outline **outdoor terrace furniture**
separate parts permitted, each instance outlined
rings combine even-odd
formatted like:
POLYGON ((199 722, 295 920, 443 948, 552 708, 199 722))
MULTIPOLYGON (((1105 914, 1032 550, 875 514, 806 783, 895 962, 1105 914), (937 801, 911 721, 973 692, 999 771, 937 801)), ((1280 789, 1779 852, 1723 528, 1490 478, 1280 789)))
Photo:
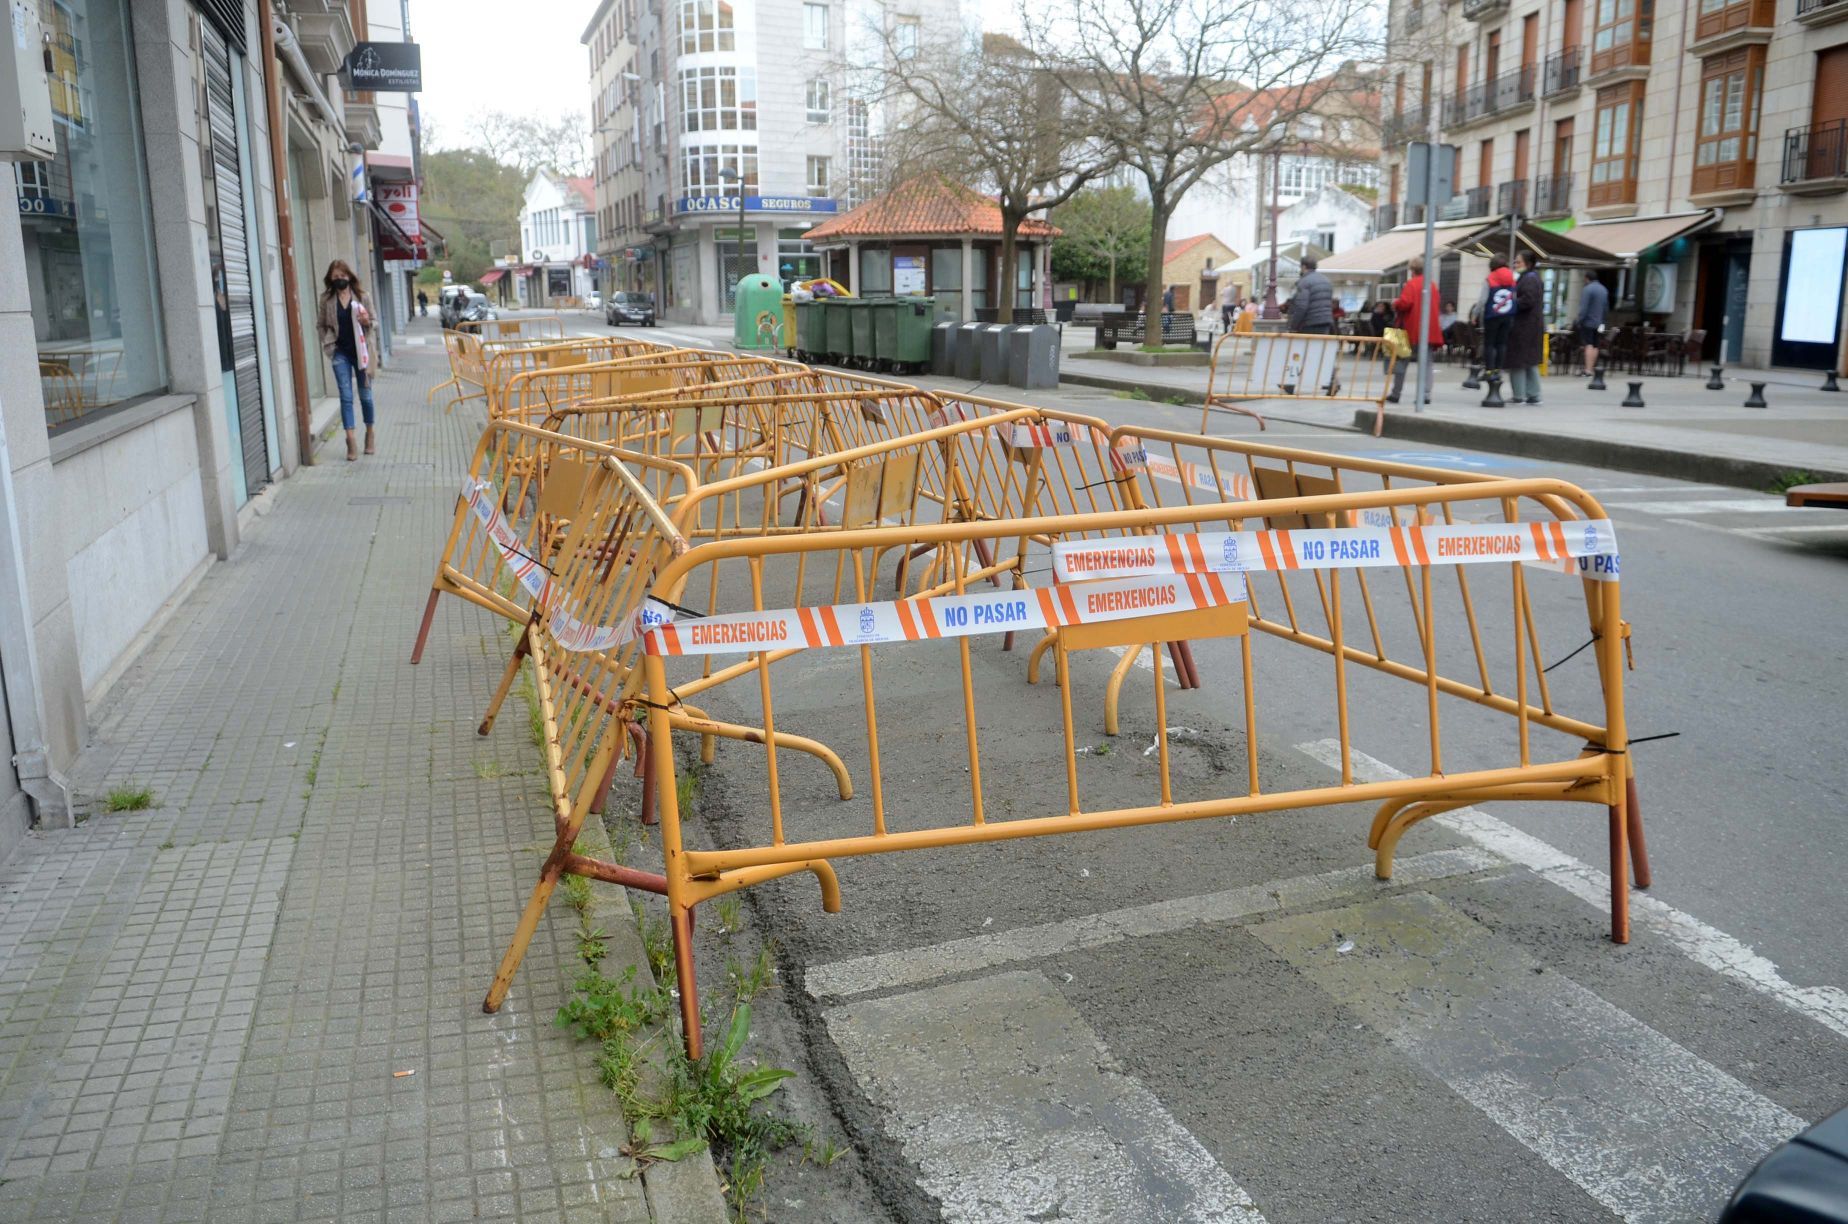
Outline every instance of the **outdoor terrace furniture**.
MULTIPOLYGON (((1096 326, 1096 348, 1113 350, 1121 340, 1140 344, 1144 342, 1144 314, 1104 314, 1096 326)), ((1161 345, 1193 346, 1197 337, 1194 316, 1184 311, 1161 314, 1161 345)))

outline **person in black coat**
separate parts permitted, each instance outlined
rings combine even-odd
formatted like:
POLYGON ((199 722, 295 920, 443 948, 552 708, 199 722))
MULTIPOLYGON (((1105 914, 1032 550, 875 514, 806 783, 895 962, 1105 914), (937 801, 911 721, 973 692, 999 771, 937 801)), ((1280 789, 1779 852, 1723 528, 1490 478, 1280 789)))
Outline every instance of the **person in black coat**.
POLYGON ((1541 404, 1538 367, 1542 359, 1544 323, 1544 290, 1535 255, 1524 249, 1516 254, 1515 312, 1508 333, 1504 358, 1509 377, 1510 403, 1541 404))

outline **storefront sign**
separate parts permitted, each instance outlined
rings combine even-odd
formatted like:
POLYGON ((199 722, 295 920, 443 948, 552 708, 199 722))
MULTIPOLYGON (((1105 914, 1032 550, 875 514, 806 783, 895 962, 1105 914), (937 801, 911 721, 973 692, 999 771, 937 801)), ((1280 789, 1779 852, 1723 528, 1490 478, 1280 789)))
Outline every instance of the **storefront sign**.
POLYGON ((341 78, 345 86, 351 90, 413 93, 421 91, 421 48, 417 43, 394 42, 362 42, 355 45, 342 66, 341 78))
POLYGON ((23 215, 74 218, 78 215, 73 201, 47 196, 28 196, 22 195, 17 197, 19 213, 23 215))
MULTIPOLYGON (((835 214, 838 210, 838 202, 831 198, 748 196, 744 198, 745 211, 755 213, 806 214, 835 214)), ((675 202, 674 211, 676 215, 699 213, 736 213, 738 209, 738 197, 682 197, 675 202)))
POLYGON ((921 295, 926 292, 925 260, 923 256, 896 256, 893 261, 893 293, 898 296, 921 295))
POLYGON ((375 181, 373 189, 378 202, 392 219, 404 236, 414 242, 422 242, 417 182, 413 181, 375 181))

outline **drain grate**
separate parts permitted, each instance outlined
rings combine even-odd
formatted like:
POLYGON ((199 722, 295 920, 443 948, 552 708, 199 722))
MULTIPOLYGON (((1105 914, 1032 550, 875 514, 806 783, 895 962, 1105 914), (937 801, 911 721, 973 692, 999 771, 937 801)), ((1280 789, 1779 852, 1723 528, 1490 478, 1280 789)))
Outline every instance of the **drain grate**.
POLYGON ((370 506, 409 505, 414 500, 408 496, 363 496, 350 498, 348 504, 352 506, 370 506))

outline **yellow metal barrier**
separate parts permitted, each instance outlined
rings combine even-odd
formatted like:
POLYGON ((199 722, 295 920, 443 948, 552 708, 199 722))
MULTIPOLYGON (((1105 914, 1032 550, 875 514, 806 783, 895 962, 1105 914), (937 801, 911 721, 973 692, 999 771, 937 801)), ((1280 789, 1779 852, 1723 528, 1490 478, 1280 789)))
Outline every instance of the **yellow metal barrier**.
POLYGON ((1214 409, 1251 416, 1264 428, 1264 417, 1250 405, 1267 400, 1288 399, 1376 404, 1375 436, 1381 432, 1394 359, 1380 337, 1234 332, 1223 334, 1214 345, 1201 425, 1204 433, 1214 409))
POLYGON ((456 329, 480 335, 484 340, 514 340, 548 342, 562 341, 565 337, 563 320, 560 316, 540 315, 521 315, 513 317, 480 321, 459 322, 456 329))
MULTIPOLYGON (((1596 676, 1571 714, 1540 670, 1527 566, 1504 557, 1580 572, 1571 558, 1614 547, 1614 533, 1592 497, 1560 480, 1491 480, 1050 517, 846 529, 829 534, 734 535, 676 553, 651 581, 656 619, 642 660, 652 762, 688 1050, 698 1054, 698 1003, 690 940, 691 910, 700 902, 775 876, 806 869, 822 877, 827 908, 839 905, 827 859, 1355 802, 1378 804, 1370 839, 1386 876, 1400 835, 1426 816, 1495 798, 1592 803, 1607 808, 1613 868, 1612 938, 1628 939, 1628 869, 1647 883, 1639 820, 1631 794, 1621 676, 1623 631, 1617 582, 1583 580, 1584 609, 1594 631, 1596 676), (1075 652, 1177 637, 1235 639, 1244 684, 1222 690, 1244 716, 1245 769, 1177 779, 1170 754, 1163 684, 1154 684, 1155 791, 1136 802, 1123 798, 1141 774, 1129 766, 1086 771, 1107 794, 1102 804, 1085 803, 1079 786, 1073 693, 1075 652), (689 849, 681 839, 672 735, 700 729, 674 711, 691 654, 749 653, 768 739, 761 769, 729 780, 735 804, 754 791, 765 821, 761 838, 709 850, 689 849), (1261 721, 1254 628, 1267 639, 1324 652, 1333 662, 1328 717, 1340 746, 1340 784, 1285 792, 1261 789, 1256 749, 1261 721), (907 793, 887 793, 881 778, 942 775, 940 738, 880 735, 874 671, 883 659, 922 650, 960 672, 962 745, 968 781, 968 819, 947 823, 907 816, 907 793), (825 678, 803 687, 804 732, 824 733, 814 694, 834 694, 839 726, 864 726, 868 794, 834 816, 814 804, 812 785, 779 770, 776 688, 798 678, 804 666, 827 666, 827 648, 858 650, 862 685, 856 702, 825 678), (985 752, 970 635, 1056 625, 1059 708, 1032 725, 1010 707, 1003 752, 985 752), (1357 782, 1348 732, 1349 680, 1356 667, 1409 681, 1403 715, 1424 721, 1431 743, 1428 773, 1399 781, 1357 782), (1003 594, 979 594, 981 542, 998 555, 1019 540, 1052 540, 1052 554, 1078 543, 1132 575, 1003 594), (1242 589, 1243 570, 1219 568, 1230 542, 1255 571, 1317 572, 1327 621, 1325 637, 1289 617, 1266 617, 1242 589), (1465 623, 1475 654, 1491 639, 1512 640, 1512 664, 1499 685, 1447 677, 1438 668, 1439 641, 1465 623), (1464 562, 1500 567, 1506 594, 1491 607, 1481 593, 1441 631, 1434 571, 1464 562), (1463 716, 1508 715, 1514 730, 1509 750, 1445 749, 1439 698, 1454 697, 1463 716), (1363 591, 1367 634, 1351 631, 1342 604, 1358 585, 1344 568, 1402 569, 1409 603, 1393 615, 1363 591), (945 564, 896 582, 905 600, 872 603, 879 559, 932 548, 945 564), (732 615, 689 616, 680 606, 693 583, 719 590, 732 615), (841 604, 828 574, 852 573, 854 602, 841 604), (1404 659, 1382 644, 1388 633, 1416 642, 1404 659), (1490 613, 1506 623, 1506 636, 1478 632, 1490 613), (1063 795, 1048 799, 1045 778, 1063 778, 1063 795), (1373 532, 1371 555, 1352 541, 1353 533, 1373 532), (788 658, 775 685, 765 661, 788 658), (1407 524, 1397 531, 1370 526, 1378 517, 1407 524), (1315 524, 1252 531, 1262 522, 1315 524)), ((595 606, 607 597, 581 559, 564 580, 595 606)), ((1035 566, 1053 558, 1030 546, 1035 566)))

